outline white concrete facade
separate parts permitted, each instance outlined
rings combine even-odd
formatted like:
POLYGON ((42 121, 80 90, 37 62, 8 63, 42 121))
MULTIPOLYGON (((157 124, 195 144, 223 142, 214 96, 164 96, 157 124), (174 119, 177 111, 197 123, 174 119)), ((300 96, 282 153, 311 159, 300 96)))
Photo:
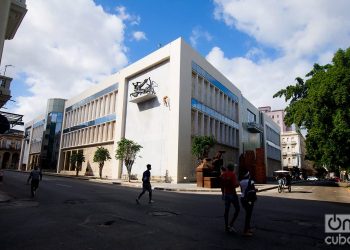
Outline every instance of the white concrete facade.
MULTIPOLYGON (((47 99, 47 105, 45 114, 39 116, 33 120, 24 124, 24 138, 22 142, 21 151, 18 169, 27 170, 32 169, 36 164, 45 169, 49 168, 46 161, 48 154, 46 153, 50 152, 49 156, 55 158, 57 157, 58 145, 62 127, 62 115, 66 100, 57 98, 47 99), (56 153, 56 157, 51 155, 55 154, 53 151, 57 152, 56 153)), ((55 163, 50 162, 50 168, 56 168, 57 163, 57 159, 55 159, 55 163)))
POLYGON ((297 168, 301 169, 303 166, 305 154, 305 140, 303 136, 299 133, 294 131, 288 131, 290 132, 286 132, 281 135, 282 153, 282 164, 283 168, 287 169, 297 168))
MULTIPOLYGON (((238 163, 239 156, 242 152, 242 116, 246 114, 242 109, 241 105, 243 97, 239 89, 235 86, 206 60, 179 38, 111 76, 103 82, 89 89, 78 96, 67 100, 65 108, 59 162, 57 168, 58 172, 71 171, 69 160, 71 154, 75 151, 82 151, 86 159, 83 164, 81 174, 85 174, 89 168, 96 176, 98 172, 98 164, 93 162, 93 156, 98 146, 103 146, 109 150, 112 160, 106 162, 103 171, 103 177, 112 178, 121 178, 126 174, 126 170, 121 161, 115 160, 115 151, 119 140, 124 137, 143 146, 133 166, 132 173, 140 177, 145 169, 148 163, 152 164, 152 176, 161 179, 167 175, 175 182, 185 182, 195 180, 195 160, 191 153, 191 147, 192 137, 196 135, 214 135, 218 143, 214 148, 212 154, 218 149, 225 150, 224 160, 238 163), (140 84, 149 89, 152 84, 154 92, 135 96, 132 95, 137 92, 140 84)), ((259 113, 252 104, 251 109, 259 113)))
POLYGON ((18 169, 28 170, 39 164, 39 156, 41 151, 43 138, 43 134, 45 130, 45 126, 46 120, 45 115, 42 115, 29 122, 24 125, 24 133, 25 133, 23 142, 22 142, 20 159, 18 169))

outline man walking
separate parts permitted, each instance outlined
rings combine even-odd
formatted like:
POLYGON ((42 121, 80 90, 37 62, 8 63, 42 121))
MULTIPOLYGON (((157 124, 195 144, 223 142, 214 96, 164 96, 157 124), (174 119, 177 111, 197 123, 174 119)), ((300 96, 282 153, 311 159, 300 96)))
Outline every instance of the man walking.
POLYGON ((224 214, 225 226, 225 231, 228 232, 236 232, 236 230, 233 226, 235 221, 238 216, 240 209, 238 197, 236 192, 236 188, 240 186, 239 185, 236 175, 233 170, 234 170, 234 165, 232 164, 228 164, 226 170, 221 176, 221 187, 223 198, 225 202, 225 210, 224 214), (235 211, 232 219, 229 226, 229 223, 228 225, 229 218, 229 214, 231 203, 232 203, 235 209, 235 211))
POLYGON ((136 203, 139 204, 139 201, 143 194, 147 191, 148 191, 149 195, 149 203, 153 203, 154 201, 152 199, 152 188, 150 183, 151 175, 150 171, 151 169, 151 164, 147 164, 147 169, 148 170, 144 171, 142 179, 143 183, 143 191, 141 192, 136 200, 136 203))
POLYGON ((250 224, 254 206, 254 202, 256 201, 256 192, 259 191, 255 188, 254 181, 250 178, 250 174, 248 170, 240 182, 241 192, 241 201, 242 205, 245 210, 246 213, 245 218, 245 222, 243 234, 245 236, 252 236, 253 234, 250 224))
POLYGON ((31 171, 29 176, 27 180, 27 184, 29 184, 30 179, 31 181, 31 196, 34 197, 37 189, 38 189, 39 185, 39 181, 43 180, 42 179, 42 173, 38 166, 35 166, 33 170, 31 171))

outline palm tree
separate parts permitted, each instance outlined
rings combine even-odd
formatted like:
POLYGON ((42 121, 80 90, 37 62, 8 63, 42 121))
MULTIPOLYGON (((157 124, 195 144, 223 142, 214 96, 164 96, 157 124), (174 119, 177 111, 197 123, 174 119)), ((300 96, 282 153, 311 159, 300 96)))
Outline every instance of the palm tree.
POLYGON ((70 157, 70 162, 72 165, 74 169, 75 167, 76 172, 76 176, 78 176, 79 172, 79 171, 81 167, 82 162, 85 162, 85 157, 82 151, 78 151, 78 153, 73 153, 70 157))
POLYGON ((115 157, 119 160, 123 160, 125 165, 127 169, 129 182, 130 182, 131 170, 138 152, 141 150, 142 146, 131 140, 129 140, 125 138, 124 138, 117 142, 118 145, 115 157))
POLYGON ((102 180, 102 171, 104 164, 104 162, 112 158, 110 156, 109 150, 103 147, 98 147, 96 151, 95 152, 93 159, 93 162, 98 162, 99 164, 99 175, 102 180))

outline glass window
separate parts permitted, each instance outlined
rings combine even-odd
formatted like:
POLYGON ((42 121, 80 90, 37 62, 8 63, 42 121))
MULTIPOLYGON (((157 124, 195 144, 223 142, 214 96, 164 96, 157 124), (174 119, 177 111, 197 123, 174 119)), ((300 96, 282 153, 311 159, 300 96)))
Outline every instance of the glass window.
POLYGON ((256 122, 256 115, 248 109, 247 111, 248 115, 247 120, 248 118, 248 122, 256 122))

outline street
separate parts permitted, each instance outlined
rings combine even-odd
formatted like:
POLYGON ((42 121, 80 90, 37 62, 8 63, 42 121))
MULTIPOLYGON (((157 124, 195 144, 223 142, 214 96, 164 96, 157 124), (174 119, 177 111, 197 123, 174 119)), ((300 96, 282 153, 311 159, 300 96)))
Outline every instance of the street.
MULTIPOLYGON (((0 190, 13 197, 12 201, 0 203, 0 250, 19 249, 47 249, 51 250, 74 249, 237 249, 316 249, 329 248, 324 242, 325 235, 324 214, 341 213, 345 214, 350 212, 350 194, 349 189, 336 187, 316 186, 311 183, 292 186, 292 193, 278 193, 276 189, 258 193, 258 199, 253 212, 252 224, 255 231, 253 237, 247 239, 241 235, 244 219, 244 211, 242 207, 235 227, 241 232, 234 234, 225 234, 224 229, 223 213, 224 205, 219 194, 197 193, 179 193, 154 190, 154 204, 148 204, 147 192, 142 198, 139 206, 134 201, 141 189, 60 177, 44 176, 35 199, 30 198, 30 185, 25 185, 28 174, 6 171, 4 181, 0 185, 0 190)), ((329 249, 338 249, 334 245, 329 249)))

